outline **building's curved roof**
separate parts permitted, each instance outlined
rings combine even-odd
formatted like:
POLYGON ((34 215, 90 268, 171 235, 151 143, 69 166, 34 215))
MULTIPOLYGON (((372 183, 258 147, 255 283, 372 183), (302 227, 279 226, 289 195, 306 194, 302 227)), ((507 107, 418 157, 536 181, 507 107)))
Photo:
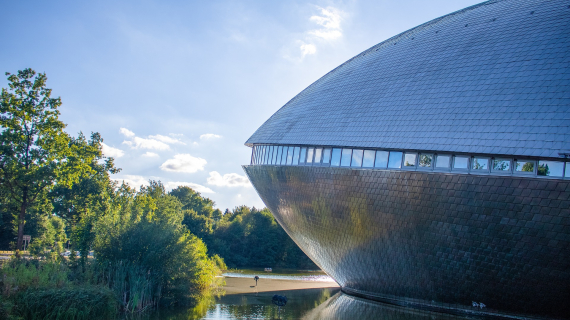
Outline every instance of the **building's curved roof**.
POLYGON ((255 132, 245 144, 296 144, 344 146, 536 156, 545 157, 559 157, 559 153, 570 151, 570 2, 566 0, 505 0, 485 2, 428 22, 385 41, 363 52, 330 72, 304 90, 279 110, 255 132))

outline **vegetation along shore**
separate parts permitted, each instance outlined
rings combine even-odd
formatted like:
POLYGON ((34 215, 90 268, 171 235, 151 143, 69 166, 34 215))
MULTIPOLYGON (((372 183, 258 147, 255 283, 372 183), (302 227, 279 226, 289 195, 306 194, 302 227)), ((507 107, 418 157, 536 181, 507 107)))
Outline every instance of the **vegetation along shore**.
POLYGON ((194 304, 222 285, 221 271, 228 268, 261 267, 277 267, 307 269, 317 268, 292 241, 277 223, 269 211, 243 206, 223 211, 214 208, 214 202, 188 187, 178 187, 168 192, 160 181, 149 181, 149 185, 136 189, 112 179, 111 175, 119 172, 112 159, 101 154, 103 138, 95 131, 87 138, 83 133, 73 136, 65 131, 66 126, 59 118, 62 99, 51 97, 51 90, 46 87, 47 76, 26 68, 14 74, 6 73, 10 87, 3 88, 0 98, 0 250, 14 250, 11 259, 0 259, 0 319, 110 319, 121 313, 138 313, 165 307, 194 304), (31 242, 27 243, 25 235, 31 236, 31 242))

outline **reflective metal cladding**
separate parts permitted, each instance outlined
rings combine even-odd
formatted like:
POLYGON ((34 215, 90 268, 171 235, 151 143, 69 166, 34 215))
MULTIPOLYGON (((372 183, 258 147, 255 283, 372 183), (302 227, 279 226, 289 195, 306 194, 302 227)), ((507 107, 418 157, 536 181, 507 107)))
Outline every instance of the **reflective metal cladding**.
POLYGON ((243 167, 261 198, 294 241, 349 294, 390 303, 450 313, 507 317, 525 315, 570 318, 570 129, 570 2, 566 0, 504 0, 484 2, 426 23, 376 45, 337 67, 297 95, 261 126, 245 144, 252 147, 251 164, 243 167))

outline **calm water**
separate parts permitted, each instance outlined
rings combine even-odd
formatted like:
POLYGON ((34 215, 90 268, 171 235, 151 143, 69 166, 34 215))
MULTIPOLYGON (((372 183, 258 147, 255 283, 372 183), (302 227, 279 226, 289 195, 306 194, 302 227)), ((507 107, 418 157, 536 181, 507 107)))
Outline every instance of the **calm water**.
MULTIPOLYGON (((453 320, 461 318, 392 306, 350 296, 342 293, 339 288, 321 288, 317 289, 292 290, 261 293, 230 294, 206 298, 195 307, 191 308, 172 310, 162 310, 138 319, 151 320, 189 320, 208 319, 212 320, 231 319, 299 319, 313 320, 322 319, 344 319, 348 320, 369 319, 401 320, 422 319, 442 319, 453 320), (287 305, 279 310, 271 301, 273 294, 287 295, 288 301, 287 305)), ((243 277, 252 278, 255 274, 262 278, 324 281, 335 281, 323 273, 319 272, 277 270, 270 274, 262 273, 257 270, 242 270, 234 272, 228 272, 227 276, 243 277)))

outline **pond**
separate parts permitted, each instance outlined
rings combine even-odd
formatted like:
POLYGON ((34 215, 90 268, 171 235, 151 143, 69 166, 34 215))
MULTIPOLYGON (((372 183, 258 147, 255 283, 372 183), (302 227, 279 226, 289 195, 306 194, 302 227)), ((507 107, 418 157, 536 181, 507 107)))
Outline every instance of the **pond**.
POLYGON ((151 320, 187 320, 258 319, 304 319, 308 320, 327 319, 345 319, 350 320, 365 319, 405 320, 410 319, 462 319, 462 318, 435 313, 404 308, 370 301, 344 294, 332 279, 322 272, 283 270, 275 270, 271 274, 256 270, 239 270, 224 274, 226 278, 225 294, 206 298, 193 308, 161 310, 141 318, 151 320), (285 307, 279 308, 271 303, 274 294, 287 296, 287 303, 285 307), (257 274, 260 278, 257 288, 253 278, 257 274))

